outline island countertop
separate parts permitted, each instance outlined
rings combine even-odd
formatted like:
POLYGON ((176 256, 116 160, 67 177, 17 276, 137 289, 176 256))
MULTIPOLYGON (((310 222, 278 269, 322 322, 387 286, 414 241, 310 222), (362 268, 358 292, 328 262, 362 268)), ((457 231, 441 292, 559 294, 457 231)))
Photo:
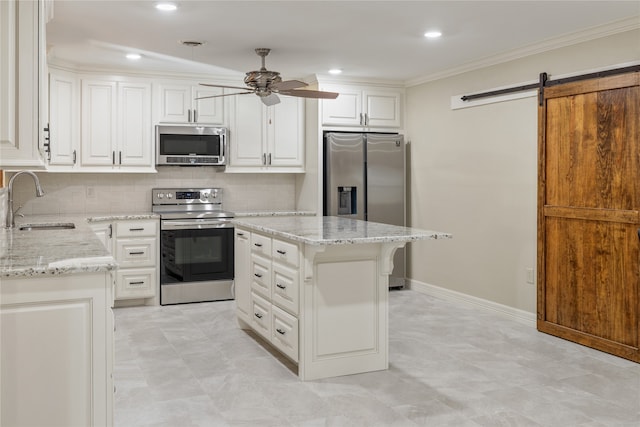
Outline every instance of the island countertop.
POLYGON ((311 245, 326 245, 359 244, 389 242, 408 242, 429 239, 444 239, 453 238, 450 233, 412 228, 372 222, 358 220, 349 218, 329 216, 322 217, 316 216, 279 216, 275 217, 246 217, 233 219, 233 224, 250 230, 268 234, 311 245))

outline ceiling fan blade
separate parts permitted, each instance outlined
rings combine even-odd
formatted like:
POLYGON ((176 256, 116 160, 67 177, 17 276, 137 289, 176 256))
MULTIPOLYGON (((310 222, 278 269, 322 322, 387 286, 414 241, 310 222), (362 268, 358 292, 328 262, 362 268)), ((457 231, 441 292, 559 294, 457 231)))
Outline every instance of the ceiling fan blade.
POLYGON ((339 93, 333 92, 322 91, 312 90, 301 90, 291 89, 293 90, 280 91, 279 93, 283 95, 293 96, 306 98, 327 99, 334 99, 338 97, 339 93))
POLYGON ((302 87, 308 86, 308 84, 304 82, 297 80, 289 80, 285 81, 282 81, 271 85, 271 89, 282 91, 288 90, 295 89, 302 87))
POLYGON ((205 86, 211 87, 226 88, 244 90, 249 90, 252 88, 244 87, 230 86, 226 85, 208 84, 204 83, 200 83, 200 85, 205 86))
POLYGON ((280 103, 280 100, 278 96, 274 93, 271 94, 267 96, 261 97, 261 99, 264 105, 269 106, 274 105, 280 103))
POLYGON ((235 95, 250 94, 255 93, 252 91, 249 91, 245 92, 240 92, 224 94, 215 95, 200 97, 195 98, 195 100, 205 99, 212 98, 228 96, 235 95))

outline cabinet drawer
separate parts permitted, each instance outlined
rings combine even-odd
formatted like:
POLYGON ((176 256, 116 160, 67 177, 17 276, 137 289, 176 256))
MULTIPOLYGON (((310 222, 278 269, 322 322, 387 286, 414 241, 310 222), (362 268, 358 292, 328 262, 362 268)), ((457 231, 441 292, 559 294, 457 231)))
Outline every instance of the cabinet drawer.
POLYGON ((251 260, 251 288, 265 297, 270 299, 271 293, 271 262, 268 260, 252 253, 251 260))
POLYGON ((132 220, 130 221, 120 221, 116 222, 116 235, 119 239, 121 237, 156 236, 158 227, 158 220, 132 220))
POLYGON ((143 267, 154 267, 158 261, 156 239, 154 238, 143 238, 141 239, 118 239, 116 243, 116 258, 120 268, 143 267))
POLYGON ((281 308, 288 311, 293 314, 298 315, 299 299, 299 276, 298 271, 276 264, 274 264, 272 268, 273 280, 272 293, 271 298, 273 303, 278 305, 281 308))
POLYGON ((252 292, 251 297, 252 312, 251 325, 254 330, 261 335, 268 341, 271 339, 271 310, 272 308, 271 303, 254 292, 252 292))
POLYGON ((271 340, 272 344, 294 361, 298 363, 298 345, 299 341, 298 336, 298 319, 275 306, 272 306, 271 310, 272 310, 271 340))
POLYGON ((298 249, 297 245, 279 240, 273 239, 272 246, 272 253, 271 253, 273 260, 291 265, 292 266, 297 267, 299 263, 298 253, 298 249))
POLYGON ((115 300, 138 298, 146 298, 155 296, 156 292, 157 278, 155 268, 146 268, 144 269, 119 269, 116 274, 115 295, 115 300))
POLYGON ((251 247, 253 253, 261 254, 267 257, 271 257, 271 238, 255 233, 251 233, 251 247))

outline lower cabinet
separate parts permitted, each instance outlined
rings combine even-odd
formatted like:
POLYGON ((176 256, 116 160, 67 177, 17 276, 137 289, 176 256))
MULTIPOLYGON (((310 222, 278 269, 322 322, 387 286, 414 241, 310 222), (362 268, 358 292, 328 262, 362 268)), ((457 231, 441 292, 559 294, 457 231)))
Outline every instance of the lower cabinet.
POLYGON ((148 304, 157 305, 157 300, 159 251, 158 247, 159 237, 159 225, 157 219, 135 219, 131 220, 116 220, 112 222, 101 222, 90 224, 93 230, 113 255, 118 264, 118 269, 115 275, 115 301, 138 299, 146 299, 148 304))
POLYGON ((111 304, 111 272, 95 272, 45 277, 3 278, 0 293, 1 385, 0 426, 109 426, 113 424, 113 347, 114 325, 111 304))
POLYGON ((299 332, 298 323, 299 303, 298 299, 299 291, 299 251, 296 245, 244 230, 236 229, 236 296, 238 317, 282 353, 295 362, 299 362, 299 332), (249 295, 249 304, 245 303, 244 295, 249 295))

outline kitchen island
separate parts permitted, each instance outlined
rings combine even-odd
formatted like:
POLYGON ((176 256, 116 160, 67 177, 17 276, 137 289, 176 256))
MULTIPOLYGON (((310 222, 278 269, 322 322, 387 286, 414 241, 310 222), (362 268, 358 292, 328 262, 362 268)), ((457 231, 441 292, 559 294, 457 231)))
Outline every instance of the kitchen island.
POLYGON ((396 250, 409 242, 428 239, 445 239, 453 237, 448 233, 402 227, 339 217, 297 217, 266 217, 238 218, 234 220, 236 237, 236 271, 235 278, 238 321, 242 327, 255 331, 279 351, 298 365, 298 376, 302 381, 388 369, 388 277, 393 269, 393 256, 396 250))

